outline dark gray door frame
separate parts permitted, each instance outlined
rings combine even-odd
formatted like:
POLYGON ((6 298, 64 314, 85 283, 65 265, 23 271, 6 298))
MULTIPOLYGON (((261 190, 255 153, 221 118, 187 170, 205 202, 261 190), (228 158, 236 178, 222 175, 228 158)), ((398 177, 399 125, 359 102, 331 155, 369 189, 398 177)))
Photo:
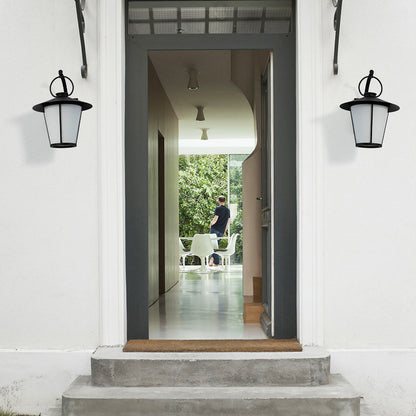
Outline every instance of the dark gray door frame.
POLYGON ((274 231, 274 337, 280 339, 297 338, 297 297, 296 290, 297 268, 297 219, 296 196, 296 40, 294 32, 286 35, 177 35, 127 36, 126 44, 125 175, 126 201, 126 251, 127 339, 145 339, 149 337, 148 324, 148 203, 148 52, 152 50, 215 50, 258 49, 271 50, 273 62, 274 113, 274 231))

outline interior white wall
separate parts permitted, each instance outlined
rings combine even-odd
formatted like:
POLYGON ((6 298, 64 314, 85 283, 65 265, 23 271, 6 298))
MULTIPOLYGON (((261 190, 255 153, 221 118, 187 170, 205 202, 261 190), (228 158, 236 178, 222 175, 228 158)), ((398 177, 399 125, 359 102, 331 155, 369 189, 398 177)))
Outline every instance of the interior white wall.
POLYGON ((0 28, 3 62, 0 68, 2 83, 2 99, 0 105, 0 128, 2 140, 0 187, 0 204, 2 208, 0 242, 1 327, 0 348, 92 348, 98 344, 99 328, 97 202, 97 76, 96 1, 89 0, 85 11, 86 25, 86 40, 89 68, 88 80, 82 79, 80 74, 81 54, 75 7, 74 2, 57 2, 52 0, 18 1, 5 0, 0 3, 0 13, 3 22, 0 28), (59 68, 75 82, 74 96, 92 103, 93 109, 83 113, 80 130, 78 147, 71 149, 51 149, 49 145, 42 115, 31 110, 33 105, 51 98, 48 89, 50 81, 57 76, 59 68))
POLYGON ((267 64, 270 55, 270 51, 253 51, 249 54, 238 51, 233 51, 234 67, 244 64, 252 69, 249 77, 246 73, 244 78, 235 78, 234 82, 238 82, 239 87, 243 90, 253 109, 253 118, 255 135, 257 144, 254 150, 247 159, 245 159, 242 165, 243 197, 243 224, 244 228, 243 241, 243 292, 244 296, 253 296, 253 277, 262 277, 262 245, 261 214, 261 202, 256 198, 262 193, 261 184, 261 80, 267 64))
POLYGON ((163 135, 165 149, 165 205, 164 209, 165 215, 165 291, 169 290, 179 279, 178 259, 179 247, 179 215, 178 172, 178 120, 153 65, 149 59, 148 73, 149 77, 148 89, 149 99, 148 121, 149 157, 149 239, 149 305, 155 302, 159 297, 159 231, 158 170, 158 133, 163 135))

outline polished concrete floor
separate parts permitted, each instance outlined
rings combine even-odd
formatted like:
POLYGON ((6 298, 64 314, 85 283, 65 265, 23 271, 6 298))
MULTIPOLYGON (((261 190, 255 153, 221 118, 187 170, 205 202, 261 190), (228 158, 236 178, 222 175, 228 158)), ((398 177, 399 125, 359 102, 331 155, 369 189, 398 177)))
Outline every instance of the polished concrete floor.
POLYGON ((153 305, 149 308, 149 329, 150 339, 262 339, 266 337, 259 324, 244 324, 243 317, 242 266, 231 266, 230 271, 210 269, 209 273, 196 273, 196 266, 186 266, 186 272, 180 273, 179 282, 153 305))

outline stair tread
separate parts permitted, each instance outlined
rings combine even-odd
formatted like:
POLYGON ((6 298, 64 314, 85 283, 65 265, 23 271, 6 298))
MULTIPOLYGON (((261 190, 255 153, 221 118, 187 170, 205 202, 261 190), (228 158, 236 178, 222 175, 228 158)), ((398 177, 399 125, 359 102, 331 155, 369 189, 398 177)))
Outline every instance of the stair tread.
POLYGON ((285 352, 130 352, 126 353, 122 351, 123 347, 101 347, 96 350, 92 357, 93 360, 167 360, 184 361, 189 360, 193 361, 198 360, 288 360, 319 359, 330 357, 330 353, 319 347, 303 347, 303 351, 285 352))
POLYGON ((330 384, 317 386, 288 387, 284 386, 262 386, 262 385, 247 387, 214 387, 210 386, 204 387, 196 387, 192 386, 186 387, 99 387, 91 385, 91 376, 82 376, 78 377, 63 395, 63 399, 118 399, 125 400, 134 399, 161 400, 182 400, 186 399, 201 400, 207 399, 225 400, 276 399, 355 399, 359 397, 358 393, 352 387, 341 375, 330 375, 330 384))
MULTIPOLYGON (((367 404, 361 401, 360 410, 360 416, 379 416, 379 414, 374 412, 369 408, 367 404)), ((48 409, 48 411, 44 412, 42 412, 42 415, 47 416, 62 416, 62 409, 60 408, 56 408, 52 409, 48 409)))
POLYGON ((152 386, 252 386, 258 384, 274 386, 279 385, 315 385, 328 383, 330 359, 329 353, 321 348, 313 347, 305 347, 303 351, 289 352, 142 352, 123 352, 121 347, 102 347, 97 350, 92 357, 91 362, 92 380, 94 385, 103 386, 145 387, 152 386))

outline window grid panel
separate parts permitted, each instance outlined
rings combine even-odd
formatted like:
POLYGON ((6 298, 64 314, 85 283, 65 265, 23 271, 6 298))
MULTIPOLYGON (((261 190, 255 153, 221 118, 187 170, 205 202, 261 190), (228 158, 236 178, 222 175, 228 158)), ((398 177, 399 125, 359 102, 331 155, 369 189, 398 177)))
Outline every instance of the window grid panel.
POLYGON ((240 18, 250 17, 253 18, 261 18, 263 10, 263 8, 261 7, 238 7, 238 13, 237 17, 240 18))
POLYGON ((184 19, 205 19, 205 8, 181 8, 181 12, 183 20, 184 19))
POLYGON ((176 19, 177 17, 177 10, 178 9, 170 7, 172 8, 153 8, 153 18, 156 20, 165 20, 176 19))
POLYGON ((210 7, 209 10, 209 19, 214 19, 233 18, 234 11, 234 7, 210 7))
POLYGON ((222 22, 214 21, 210 21, 209 24, 209 33, 214 33, 218 34, 225 33, 232 33, 233 31, 233 23, 232 21, 222 22))
POLYGON ((185 21, 187 22, 182 21, 181 28, 183 30, 182 34, 200 34, 205 33, 205 21, 199 22, 191 22, 185 21))
POLYGON ((150 24, 148 23, 129 23, 129 33, 131 34, 135 34, 146 35, 151 33, 150 26, 150 24))
POLYGON ((260 19, 255 21, 238 21, 237 24, 237 33, 260 33, 261 27, 261 23, 260 19))
POLYGON ((189 34, 198 34, 207 33, 211 34, 232 33, 265 33, 270 34, 275 33, 282 34, 291 32, 291 19, 292 11, 290 7, 275 7, 269 5, 261 7, 181 7, 129 8, 128 33, 136 35, 161 34, 174 34, 178 33, 189 34))
POLYGON ((154 33, 157 34, 176 34, 177 32, 177 23, 166 23, 162 22, 164 23, 154 23, 154 33))

